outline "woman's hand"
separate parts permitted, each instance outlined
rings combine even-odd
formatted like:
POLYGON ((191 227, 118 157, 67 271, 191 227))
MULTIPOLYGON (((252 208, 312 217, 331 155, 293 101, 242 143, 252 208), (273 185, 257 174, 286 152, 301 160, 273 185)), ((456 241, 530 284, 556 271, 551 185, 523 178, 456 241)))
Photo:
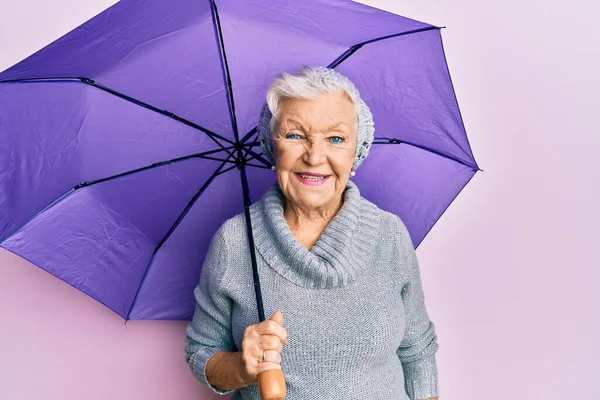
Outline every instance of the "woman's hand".
POLYGON ((276 311, 269 319, 257 324, 246 327, 242 341, 242 374, 248 384, 256 384, 258 381, 258 375, 264 371, 274 369, 280 369, 281 358, 280 354, 283 345, 287 343, 287 333, 283 326, 283 316, 280 311, 276 311), (264 351, 264 362, 263 359, 263 349, 264 351))

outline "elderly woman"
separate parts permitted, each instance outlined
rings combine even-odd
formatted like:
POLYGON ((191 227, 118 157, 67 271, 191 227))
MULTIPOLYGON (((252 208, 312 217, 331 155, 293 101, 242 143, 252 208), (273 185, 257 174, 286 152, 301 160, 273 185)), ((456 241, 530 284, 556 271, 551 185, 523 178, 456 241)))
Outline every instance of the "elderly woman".
POLYGON ((350 399, 389 400, 438 398, 438 384, 435 354, 438 348, 434 326, 427 314, 415 251, 406 227, 396 215, 382 210, 361 196, 358 187, 349 179, 368 153, 374 134, 372 115, 355 86, 345 77, 331 69, 305 67, 298 75, 282 74, 270 86, 259 124, 263 153, 273 161, 277 181, 250 210, 265 311, 272 318, 258 324, 244 213, 224 222, 213 238, 202 270, 200 282, 194 292, 197 303, 194 317, 187 329, 186 359, 197 379, 219 394, 235 392, 233 399, 260 399, 256 377, 264 370, 282 369, 286 377, 287 400, 350 399))

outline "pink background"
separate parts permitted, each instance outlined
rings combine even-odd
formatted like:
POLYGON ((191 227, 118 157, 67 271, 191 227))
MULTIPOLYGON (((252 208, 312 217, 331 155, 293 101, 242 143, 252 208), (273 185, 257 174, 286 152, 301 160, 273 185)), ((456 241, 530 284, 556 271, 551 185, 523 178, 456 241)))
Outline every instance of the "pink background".
MULTIPOLYGON (((370 0, 366 3, 420 20, 448 27, 443 33, 449 64, 473 150, 484 172, 476 176, 440 220, 418 250, 429 311, 436 324, 441 348, 438 355, 443 400, 570 399, 600 400, 600 294, 596 287, 600 281, 600 130, 597 125, 600 87, 600 50, 597 22, 600 7, 584 0, 556 1, 405 0, 401 1, 370 0)), ((124 325, 123 320, 107 308, 18 257, 0 249, 0 399, 42 399, 49 400, 92 399, 216 399, 193 378, 184 359, 185 322, 134 321, 124 325)), ((11 66, 114 3, 110 0, 0 0, 0 71, 11 66)))

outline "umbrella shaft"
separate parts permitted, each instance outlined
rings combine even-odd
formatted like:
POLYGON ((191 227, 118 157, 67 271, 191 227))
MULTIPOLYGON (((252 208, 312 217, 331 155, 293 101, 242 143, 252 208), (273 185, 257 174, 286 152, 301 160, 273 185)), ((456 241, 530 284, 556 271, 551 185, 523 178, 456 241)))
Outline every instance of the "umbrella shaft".
POLYGON ((261 290, 256 258, 255 248, 250 214, 250 198, 245 166, 242 162, 240 168, 241 181, 242 187, 244 206, 246 224, 252 265, 254 283, 259 319, 259 323, 265 320, 264 310, 261 290))

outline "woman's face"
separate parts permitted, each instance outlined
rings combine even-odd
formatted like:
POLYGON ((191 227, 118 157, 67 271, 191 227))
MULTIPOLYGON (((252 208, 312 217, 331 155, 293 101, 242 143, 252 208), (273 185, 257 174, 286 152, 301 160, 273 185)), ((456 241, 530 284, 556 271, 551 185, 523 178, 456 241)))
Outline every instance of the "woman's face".
POLYGON ((279 117, 273 141, 273 147, 278 183, 287 200, 297 207, 312 210, 334 208, 338 205, 350 174, 355 157, 357 134, 357 118, 354 103, 344 92, 326 93, 313 100, 297 99, 285 99, 279 103, 279 117))

